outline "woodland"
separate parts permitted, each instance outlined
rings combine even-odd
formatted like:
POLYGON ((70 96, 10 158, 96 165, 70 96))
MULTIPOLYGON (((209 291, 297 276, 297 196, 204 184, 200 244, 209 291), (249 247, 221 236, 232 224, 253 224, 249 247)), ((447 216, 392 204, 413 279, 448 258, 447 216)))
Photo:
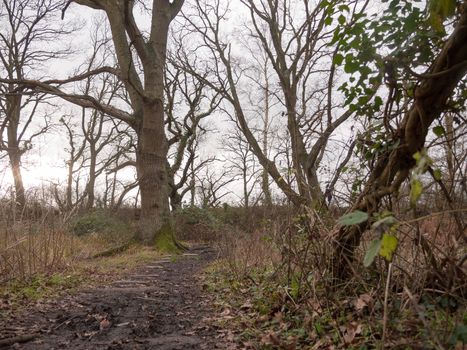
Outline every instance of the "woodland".
POLYGON ((467 345, 467 225, 467 111, 467 0, 0 0, 0 348, 41 349, 465 349, 467 345))

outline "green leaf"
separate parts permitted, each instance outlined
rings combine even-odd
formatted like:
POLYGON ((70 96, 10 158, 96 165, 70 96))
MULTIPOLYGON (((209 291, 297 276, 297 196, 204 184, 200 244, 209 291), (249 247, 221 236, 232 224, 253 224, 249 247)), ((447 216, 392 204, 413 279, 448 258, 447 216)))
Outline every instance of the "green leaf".
POLYGON ((465 344, 467 343, 467 326, 463 324, 458 324, 454 330, 454 331, 449 340, 449 344, 455 346, 458 342, 465 344))
POLYGON ((344 70, 345 72, 350 74, 355 72, 359 69, 360 65, 356 60, 346 60, 345 67, 344 65, 344 70))
POLYGON ((391 216, 387 216, 381 219, 380 219, 372 224, 372 228, 374 229, 384 224, 384 225, 391 226, 398 222, 397 221, 394 217, 395 216, 389 215, 391 216))
POLYGON ((341 65, 344 59, 343 55, 339 54, 336 54, 333 59, 333 63, 336 65, 341 65))
POLYGON ((375 96, 374 100, 375 106, 375 108, 380 108, 378 107, 382 106, 383 102, 382 98, 379 96, 375 96))
POLYGON ((439 125, 437 126, 436 126, 432 129, 436 136, 440 137, 444 135, 445 135, 445 130, 443 126, 439 125))
POLYGON ((398 244, 398 238, 393 235, 389 235, 391 234, 384 233, 382 238, 381 240, 381 244, 379 252, 380 256, 381 256, 390 262, 392 259, 393 255, 397 248, 398 244))
POLYGON ((423 186, 420 180, 416 179, 412 179, 411 183, 410 198, 410 202, 412 206, 415 206, 423 191, 423 186))
POLYGON ((416 161, 418 163, 422 157, 422 153, 418 151, 413 155, 413 157, 416 161))
POLYGON ((433 171, 433 175, 436 181, 440 181, 442 178, 442 173, 440 169, 438 168, 433 171))
POLYGON ((428 3, 428 14, 429 16, 428 21, 431 26, 438 32, 444 34, 445 32, 443 21, 447 18, 454 15, 456 11, 456 0, 430 0, 428 3))
POLYGON ((363 263, 365 267, 369 267, 373 262, 375 258, 378 254, 380 250, 382 241, 381 239, 376 239, 371 242, 369 247, 366 253, 364 258, 363 263))
POLYGON ((333 18, 331 17, 327 17, 324 22, 326 26, 328 26, 332 24, 333 20, 333 18))
POLYGON ((345 5, 341 5, 338 7, 339 11, 344 12, 350 12, 350 10, 349 6, 345 5))
POLYGON ((344 15, 340 15, 338 18, 338 21, 340 25, 344 25, 346 21, 346 17, 344 15))
POLYGON ((338 223, 343 226, 349 226, 359 224, 364 222, 368 220, 368 213, 361 211, 358 210, 344 215, 340 218, 339 217, 338 223))
POLYGON ((429 7, 429 13, 430 15, 435 14, 441 17, 442 20, 455 14, 456 6, 456 0, 430 0, 428 5, 429 7))

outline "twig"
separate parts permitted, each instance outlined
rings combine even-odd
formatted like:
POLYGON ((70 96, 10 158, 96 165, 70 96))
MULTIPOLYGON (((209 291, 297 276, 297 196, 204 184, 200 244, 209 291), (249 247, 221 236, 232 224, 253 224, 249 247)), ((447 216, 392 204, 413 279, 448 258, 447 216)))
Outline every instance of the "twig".
POLYGON ((387 330, 388 310, 388 302, 389 288, 392 271, 392 269, 393 263, 391 262, 388 267, 388 272, 386 282, 385 292, 384 299, 384 304, 383 323, 383 327, 382 342, 381 349, 384 349, 385 345, 386 336, 387 330))
POLYGON ((467 212, 467 208, 459 208, 461 209, 447 210, 436 212, 430 213, 430 214, 413 219, 405 221, 402 221, 401 224, 409 224, 424 220, 428 218, 441 215, 450 213, 467 212))
POLYGON ((69 322, 78 317, 83 316, 81 315, 76 315, 72 317, 67 319, 59 324, 52 329, 55 330, 56 330, 60 328, 60 327, 68 322, 69 322))

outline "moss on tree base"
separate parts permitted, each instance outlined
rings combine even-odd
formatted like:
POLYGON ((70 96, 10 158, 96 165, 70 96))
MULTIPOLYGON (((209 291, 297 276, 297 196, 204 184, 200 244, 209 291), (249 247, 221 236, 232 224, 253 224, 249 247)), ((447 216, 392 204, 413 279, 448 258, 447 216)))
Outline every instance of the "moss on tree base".
POLYGON ((156 235, 154 243, 155 248, 159 251, 165 253, 177 254, 187 250, 187 247, 176 241, 174 234, 175 230, 173 226, 170 222, 166 222, 159 230, 156 235))

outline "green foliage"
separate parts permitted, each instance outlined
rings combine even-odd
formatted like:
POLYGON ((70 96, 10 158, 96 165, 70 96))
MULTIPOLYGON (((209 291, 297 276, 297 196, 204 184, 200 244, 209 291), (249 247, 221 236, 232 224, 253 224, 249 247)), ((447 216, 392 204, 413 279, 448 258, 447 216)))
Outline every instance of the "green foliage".
POLYGON ((81 277, 77 275, 66 275, 62 274, 44 275, 38 274, 26 281, 17 281, 8 286, 8 290, 12 301, 35 301, 61 290, 70 289, 74 288, 79 285, 81 281, 81 277))
POLYGON ((384 233, 382 238, 381 241, 381 245, 380 249, 379 254, 388 261, 392 261, 392 259, 393 255, 397 248, 398 244, 398 238, 393 235, 389 235, 391 234, 384 233))
POLYGON ((211 211, 202 208, 196 207, 186 207, 176 213, 176 215, 183 218, 186 224, 193 225, 204 223, 208 223, 211 225, 218 225, 219 222, 212 213, 211 211))
POLYGON ((440 168, 434 169, 433 174, 433 175, 436 181, 440 181, 442 178, 442 173, 440 169, 438 169, 440 168))
POLYGON ((367 221, 368 219, 368 213, 362 211, 356 210, 356 211, 346 214, 339 218, 338 223, 343 226, 347 226, 356 225, 367 221))
POLYGON ((429 169, 433 162, 431 158, 427 154, 425 149, 412 155, 416 162, 416 166, 413 170, 411 179, 410 184, 410 202, 413 207, 416 205, 423 192, 423 185, 421 180, 421 176, 429 169))
POLYGON ((416 178, 412 178, 410 184, 410 202, 412 206, 415 206, 423 191, 423 186, 422 182, 418 179, 416 178))
POLYGON ((392 257, 396 250, 398 245, 398 238, 393 233, 396 231, 399 224, 395 217, 389 212, 383 212, 383 213, 375 215, 376 221, 371 225, 374 232, 378 237, 372 241, 365 255, 363 264, 366 267, 370 266, 378 255, 384 258, 388 261, 392 261, 392 257))
POLYGON ((461 343, 466 346, 467 342, 467 325, 463 324, 459 324, 455 329, 449 340, 449 344, 453 346, 454 346, 459 343, 461 343))
MULTIPOLYGON (((455 14, 455 0, 429 0, 426 11, 418 1, 404 0, 382 0, 381 11, 373 12, 365 10, 351 17, 339 5, 345 2, 321 1, 322 6, 327 12, 326 25, 334 25, 333 37, 329 45, 338 49, 333 59, 333 64, 342 68, 349 77, 339 88, 345 99, 345 105, 359 116, 364 116, 370 122, 372 133, 369 137, 375 146, 387 142, 387 129, 381 123, 381 113, 385 105, 381 97, 375 93, 381 84, 385 84, 396 92, 391 98, 394 106, 414 97, 414 89, 418 78, 411 72, 426 69, 432 62, 444 43, 445 37, 443 21, 455 14)), ((382 147, 376 148, 362 150, 362 156, 368 160, 377 152, 384 152, 389 149, 382 147)), ((434 131, 439 137, 443 131, 438 126, 434 131)), ((464 106, 465 102, 458 105, 464 106)))
MULTIPOLYGON (((187 207, 178 211, 174 214, 175 232, 177 238, 183 240, 214 240, 222 228, 222 221, 221 219, 214 210, 195 207, 187 207)), ((224 210, 220 209, 217 211, 220 212, 224 210)))
POLYGON ((443 33, 444 35, 445 31, 443 23, 445 19, 454 15, 456 8, 456 0, 429 0, 427 5, 428 19, 428 23, 438 32, 443 33))
POLYGON ((108 235, 128 235, 131 230, 131 228, 128 223, 115 216, 110 213, 103 211, 94 211, 80 216, 73 221, 71 227, 71 232, 78 236, 82 236, 94 233, 108 235))
POLYGON ((369 247, 364 257, 364 259, 363 263, 365 267, 369 267, 373 262, 379 252, 381 247, 382 241, 381 239, 376 239, 371 242, 369 247))
POLYGON ((443 126, 439 125, 437 126, 436 126, 432 129, 435 135, 439 137, 443 136, 444 134, 445 136, 445 130, 443 126))

